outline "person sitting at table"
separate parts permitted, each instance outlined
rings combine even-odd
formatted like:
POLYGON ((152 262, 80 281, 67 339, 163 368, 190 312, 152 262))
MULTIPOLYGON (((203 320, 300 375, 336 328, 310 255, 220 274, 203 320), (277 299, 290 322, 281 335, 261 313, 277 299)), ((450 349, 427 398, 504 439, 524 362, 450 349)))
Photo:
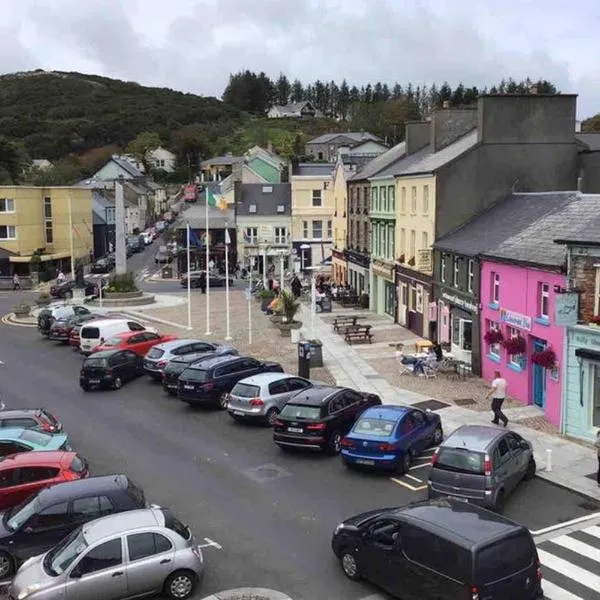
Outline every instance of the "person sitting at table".
POLYGON ((402 344, 397 344, 396 347, 395 357, 398 362, 404 365, 413 365, 417 363, 418 359, 413 356, 409 356, 405 355, 403 351, 404 345, 402 344))
POLYGON ((437 357, 435 351, 431 347, 425 359, 418 359, 413 368, 413 373, 419 376, 425 376, 425 368, 432 369, 437 361, 437 357))
POLYGON ((443 360, 443 350, 441 346, 435 338, 432 342, 433 344, 431 348, 434 353, 435 353, 437 361, 440 362, 443 360))
POLYGON ((280 306, 281 301, 279 296, 276 296, 271 302, 268 306, 266 313, 268 315, 272 315, 276 313, 280 306))

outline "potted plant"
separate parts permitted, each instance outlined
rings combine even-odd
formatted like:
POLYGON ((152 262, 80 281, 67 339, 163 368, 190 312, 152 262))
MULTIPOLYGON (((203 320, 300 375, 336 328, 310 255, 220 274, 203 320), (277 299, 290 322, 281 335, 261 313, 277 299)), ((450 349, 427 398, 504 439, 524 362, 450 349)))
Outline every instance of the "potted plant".
POLYGON ((505 340, 501 331, 497 329, 491 329, 485 333, 484 338, 485 343, 489 345, 493 345, 501 343, 505 340))
POLYGON ((41 292, 36 300, 36 304, 39 306, 46 306, 50 304, 52 300, 51 295, 47 292, 41 292))
POLYGON ((261 303, 261 311, 265 312, 268 308, 273 299, 276 297, 276 293, 272 290, 266 289, 260 291, 259 296, 261 303))
POLYGON ((556 356, 554 351, 550 348, 546 348, 546 349, 532 353, 531 358, 531 362, 542 367, 545 369, 551 370, 555 367, 556 363, 556 356))
POLYGON ((321 340, 316 339, 308 340, 310 344, 310 367, 313 368, 323 367, 323 345, 321 340))
POLYGON ((302 326, 302 322, 295 320, 295 316, 300 308, 300 303, 291 291, 285 290, 280 293, 280 312, 282 316, 281 322, 278 324, 282 337, 291 337, 291 329, 298 329, 302 326))
POLYGON ((524 354, 526 351, 526 342, 524 338, 519 335, 517 336, 508 338, 501 343, 507 352, 507 354, 513 356, 513 355, 524 354))
POLYGON ((29 316, 31 307, 29 305, 22 303, 18 304, 13 307, 13 312, 16 317, 21 318, 29 316))

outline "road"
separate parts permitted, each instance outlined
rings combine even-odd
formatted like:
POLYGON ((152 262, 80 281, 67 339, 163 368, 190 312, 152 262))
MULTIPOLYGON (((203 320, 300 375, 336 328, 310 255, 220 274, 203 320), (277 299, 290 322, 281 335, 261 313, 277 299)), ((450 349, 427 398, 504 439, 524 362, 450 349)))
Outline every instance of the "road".
MULTIPOLYGON (((143 377, 117 392, 82 392, 77 384, 81 355, 41 338, 35 329, 0 326, 0 390, 7 407, 48 407, 62 419, 76 449, 90 461, 94 474, 125 472, 144 488, 149 501, 172 507, 199 537, 217 543, 204 549, 207 565, 206 577, 197 598, 231 588, 251 586, 275 589, 287 593, 295 600, 360 600, 378 592, 372 586, 346 581, 329 548, 331 531, 342 518, 374 507, 400 505, 423 498, 428 458, 422 458, 408 476, 399 478, 346 471, 339 459, 307 454, 283 454, 273 445, 267 428, 234 424, 227 415, 219 411, 191 409, 179 401, 164 395, 160 387, 143 377)), ((506 513, 534 530, 589 513, 580 497, 537 479, 523 486, 509 502, 506 513)), ((0 297, 0 314, 11 311, 11 297, 0 297)))

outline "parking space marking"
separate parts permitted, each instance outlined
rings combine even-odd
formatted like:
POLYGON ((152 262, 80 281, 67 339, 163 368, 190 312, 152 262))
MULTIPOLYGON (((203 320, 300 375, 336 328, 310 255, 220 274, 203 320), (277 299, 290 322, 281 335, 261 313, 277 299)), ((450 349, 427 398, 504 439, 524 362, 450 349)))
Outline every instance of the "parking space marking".
POLYGON ((418 483, 424 483, 422 480, 409 474, 405 474, 405 478, 406 477, 412 480, 417 482, 418 483))
POLYGON ((427 462, 422 464, 416 465, 414 465, 409 468, 410 471, 426 467, 431 466, 431 462, 427 462))
POLYGON ((416 492, 421 491, 428 488, 426 487, 428 486, 422 486, 416 487, 409 484, 399 479, 391 477, 390 480, 397 484, 402 486, 412 491, 416 492))
POLYGON ((530 533, 534 536, 538 536, 565 528, 592 520, 600 518, 600 512, 596 512, 589 515, 585 515, 574 519, 569 521, 563 522, 538 530, 530 530, 530 533))
POLYGON ((201 549, 212 547, 216 548, 217 550, 221 550, 223 549, 221 545, 207 537, 204 537, 205 544, 200 545, 196 546, 201 549))

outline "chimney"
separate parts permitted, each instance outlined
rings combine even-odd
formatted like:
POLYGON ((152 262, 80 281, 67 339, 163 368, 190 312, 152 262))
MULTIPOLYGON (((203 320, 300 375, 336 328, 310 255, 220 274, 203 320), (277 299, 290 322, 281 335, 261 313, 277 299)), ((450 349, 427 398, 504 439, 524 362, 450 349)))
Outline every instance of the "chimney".
POLYGON ((474 108, 453 109, 447 108, 433 112, 431 123, 430 138, 431 152, 437 152, 455 141, 475 128, 478 123, 478 111, 474 108))
POLYGON ((407 122, 405 126, 405 137, 406 155, 410 155, 427 146, 430 142, 430 122, 413 121, 411 122, 407 122))

